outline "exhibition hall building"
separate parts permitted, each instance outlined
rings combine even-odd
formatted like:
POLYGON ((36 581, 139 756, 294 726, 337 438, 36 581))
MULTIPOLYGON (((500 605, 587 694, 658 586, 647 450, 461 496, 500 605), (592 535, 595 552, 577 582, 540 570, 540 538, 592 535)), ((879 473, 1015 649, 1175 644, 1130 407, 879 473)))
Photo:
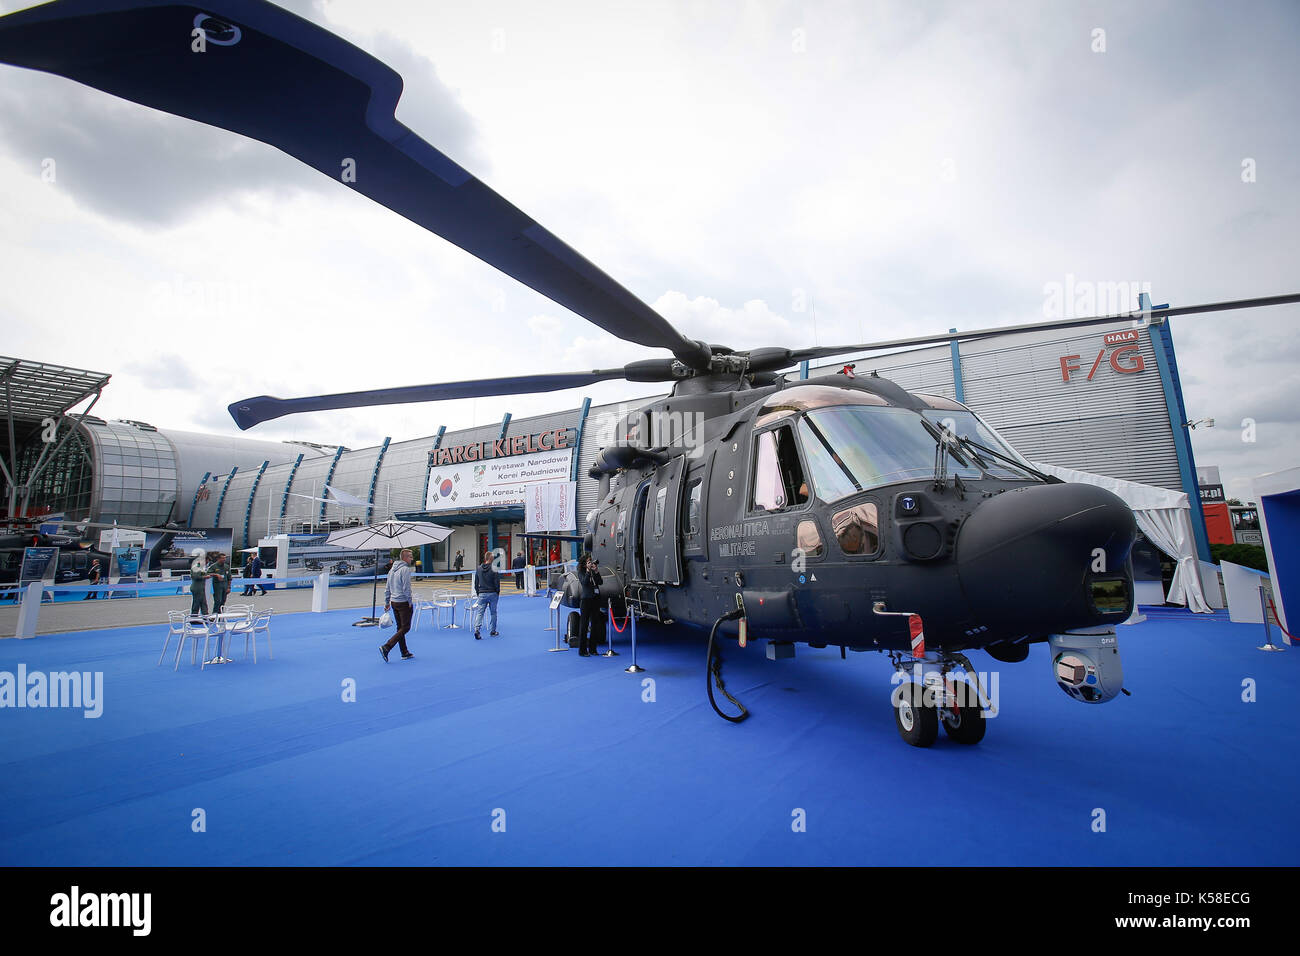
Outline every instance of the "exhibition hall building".
MULTIPOLYGON (((68 411, 78 401, 97 396, 110 379, 106 374, 2 358, 13 394, 48 398, 8 405, 11 440, 4 451, 9 515, 64 514, 66 518, 132 526, 230 529, 234 549, 249 547, 270 534, 319 532, 393 517, 434 521, 455 530, 450 538, 420 555, 425 570, 446 570, 460 551, 468 568, 484 550, 502 548, 509 557, 522 550, 536 563, 572 553, 577 544, 523 544, 528 487, 546 483, 564 500, 544 530, 574 534, 595 504, 600 485, 586 474, 601 448, 616 441, 617 424, 651 399, 594 406, 588 398, 577 407, 460 430, 437 429, 432 434, 358 449, 303 442, 262 441, 250 436, 198 434, 134 420, 109 421, 68 411)), ((1120 323, 1113 327, 1058 329, 1031 327, 964 342, 956 335, 946 344, 797 370, 791 376, 880 374, 907 389, 957 399, 976 411, 1029 460, 1073 473, 1087 473, 1165 490, 1196 504, 1200 496, 1169 325, 1120 323)), ((1188 509, 1197 558, 1209 560, 1204 518, 1198 507, 1188 509)))

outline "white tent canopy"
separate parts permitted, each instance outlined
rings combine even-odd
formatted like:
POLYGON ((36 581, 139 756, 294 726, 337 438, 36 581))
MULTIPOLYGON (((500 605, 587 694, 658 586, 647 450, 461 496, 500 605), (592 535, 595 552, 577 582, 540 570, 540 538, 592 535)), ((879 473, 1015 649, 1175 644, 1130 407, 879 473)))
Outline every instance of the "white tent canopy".
POLYGON ((1058 466, 1035 462, 1034 467, 1063 481, 1090 484, 1103 488, 1121 498, 1133 511, 1139 528, 1151 543, 1177 562, 1167 599, 1168 603, 1185 604, 1193 611, 1207 613, 1211 611, 1203 593, 1187 494, 1150 485, 1078 471, 1058 466))

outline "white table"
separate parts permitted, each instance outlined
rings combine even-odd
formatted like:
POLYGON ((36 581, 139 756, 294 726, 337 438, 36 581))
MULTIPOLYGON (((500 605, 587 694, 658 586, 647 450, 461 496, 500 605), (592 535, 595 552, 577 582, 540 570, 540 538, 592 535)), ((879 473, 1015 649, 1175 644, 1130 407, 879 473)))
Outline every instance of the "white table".
POLYGON ((232 660, 223 656, 224 646, 224 639, 239 623, 246 623, 252 620, 252 614, 242 612, 223 612, 210 618, 221 624, 222 630, 217 636, 218 644, 216 657, 204 663, 206 664, 221 664, 234 662, 232 660))

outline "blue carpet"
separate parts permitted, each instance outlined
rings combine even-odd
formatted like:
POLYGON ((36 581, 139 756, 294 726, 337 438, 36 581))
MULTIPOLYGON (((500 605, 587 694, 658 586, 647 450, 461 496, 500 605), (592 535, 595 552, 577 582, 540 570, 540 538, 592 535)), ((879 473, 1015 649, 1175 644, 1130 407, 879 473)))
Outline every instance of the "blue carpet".
POLYGON ((356 610, 289 615, 273 620, 274 657, 216 667, 155 667, 165 628, 155 626, 0 641, 0 671, 103 671, 103 715, 93 720, 72 709, 0 709, 0 862, 7 865, 556 864, 1292 865, 1300 846, 1296 723, 1290 710, 1300 653, 1261 654, 1262 628, 1213 617, 1155 611, 1148 622, 1119 630, 1129 696, 1095 708, 1074 702, 1053 685, 1044 644, 1020 665, 1004 665, 974 651, 974 665, 997 673, 1000 713, 976 748, 940 739, 929 751, 908 747, 897 736, 889 703, 891 666, 882 656, 800 648, 796 661, 766 661, 761 641, 744 651, 727 645, 726 685, 754 714, 740 726, 716 718, 705 699, 702 640, 644 625, 639 657, 647 673, 627 676, 627 634, 617 637, 621 656, 610 659, 544 653, 553 643, 542 600, 507 597, 501 603, 503 637, 475 642, 468 630, 417 630, 411 638, 414 661, 380 660, 381 631, 353 628, 356 610), (1254 680, 1257 703, 1241 700, 1246 678, 1254 680), (205 814, 206 832, 191 830, 196 808, 205 814), (653 678, 654 702, 643 701, 643 679, 653 678), (1097 808, 1105 811, 1105 833, 1092 829, 1097 808), (348 680, 355 681, 356 702, 342 700, 348 680), (807 832, 794 831, 801 810, 807 832))

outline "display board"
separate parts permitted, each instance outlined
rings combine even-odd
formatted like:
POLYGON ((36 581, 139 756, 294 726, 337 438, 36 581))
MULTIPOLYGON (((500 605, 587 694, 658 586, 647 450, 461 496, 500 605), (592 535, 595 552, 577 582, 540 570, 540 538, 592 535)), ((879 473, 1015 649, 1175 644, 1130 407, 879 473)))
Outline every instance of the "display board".
POLYGON ((564 449, 436 467, 431 471, 426 494, 426 510, 433 512, 476 508, 526 505, 529 486, 570 479, 573 449, 564 449))

